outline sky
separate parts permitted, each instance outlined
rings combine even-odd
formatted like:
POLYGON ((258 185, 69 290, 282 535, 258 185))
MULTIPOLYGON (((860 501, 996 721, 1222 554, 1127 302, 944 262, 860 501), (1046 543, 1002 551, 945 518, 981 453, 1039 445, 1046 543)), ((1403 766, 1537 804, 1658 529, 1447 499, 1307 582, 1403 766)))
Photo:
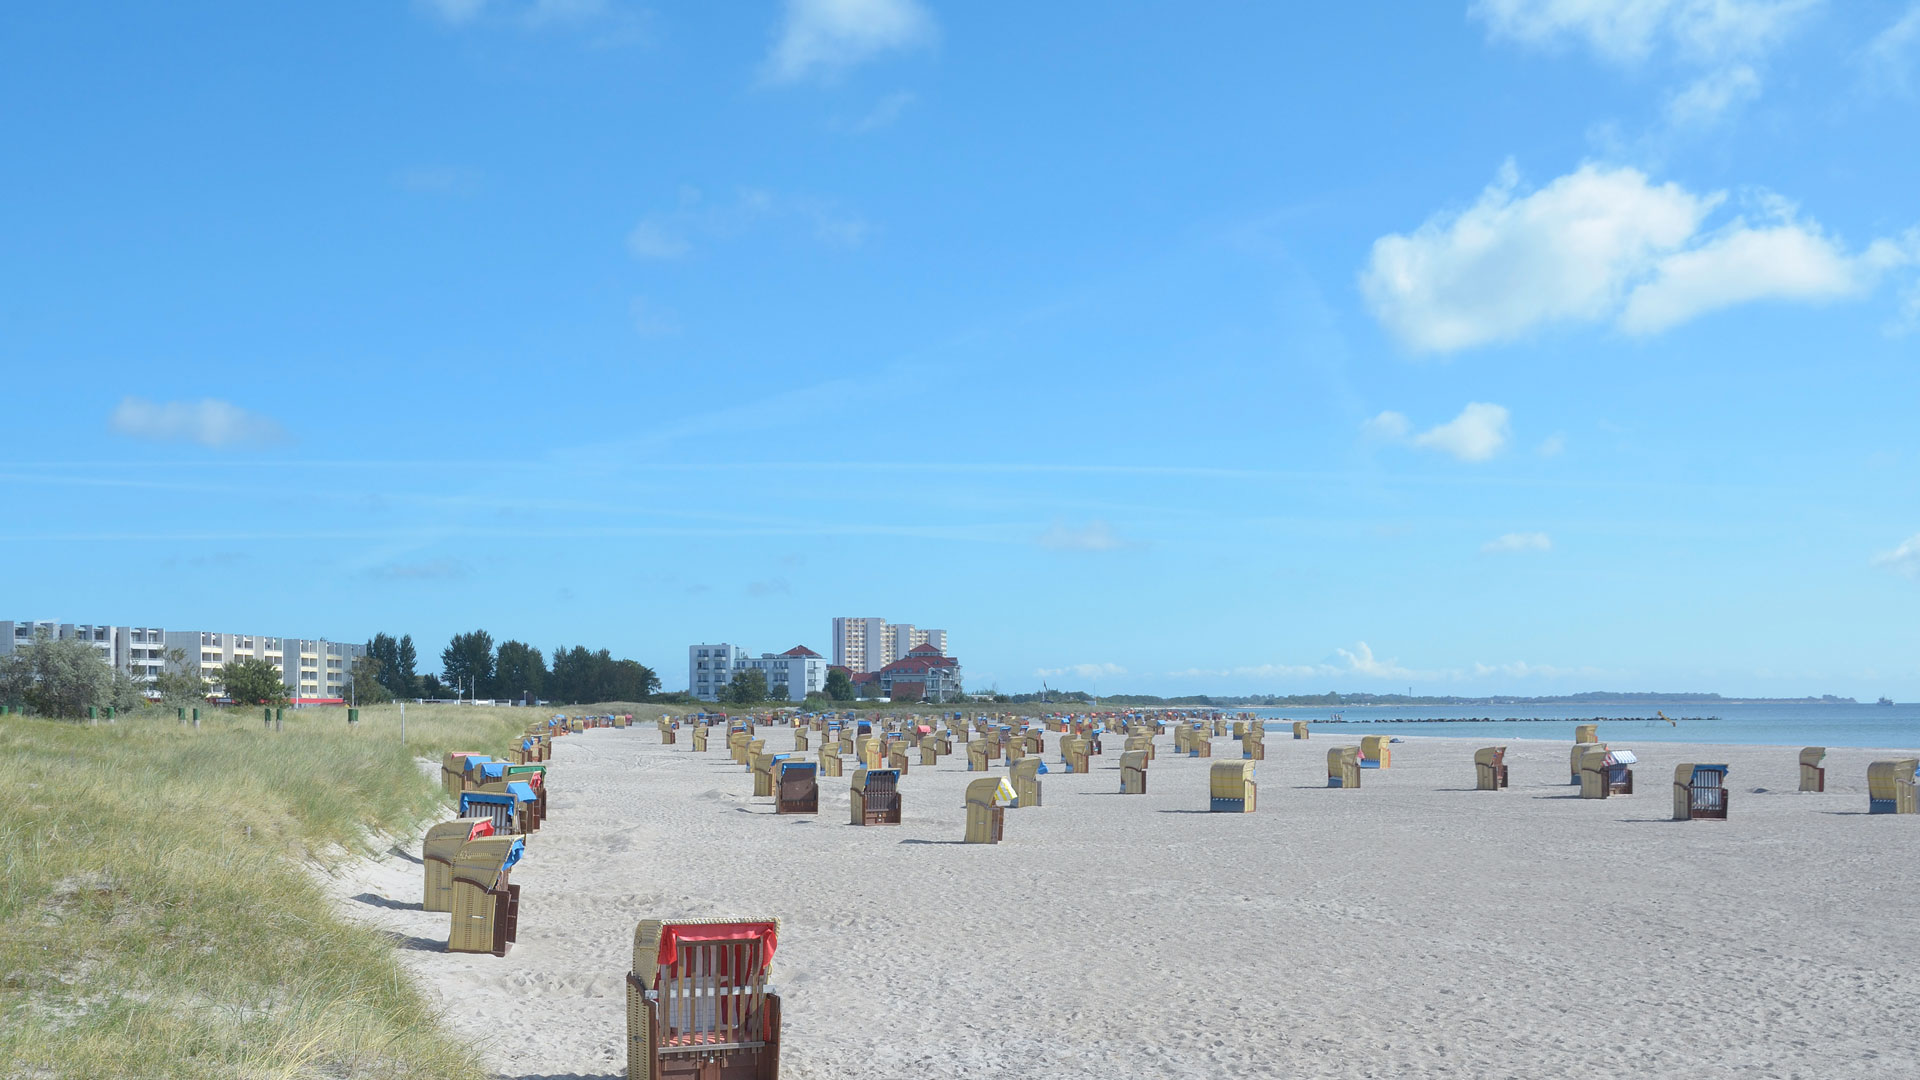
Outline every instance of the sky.
POLYGON ((1308 5, 782 0, 644 5, 616 0, 107 4, 79 0, 0 11, 0 400, 10 431, 0 470, 0 616, 346 639, 410 632, 432 658, 454 632, 613 649, 684 687, 689 643, 828 650, 836 614, 946 628, 971 689, 1168 693, 1553 693, 1597 689, 1920 697, 1920 4, 1909 0, 1486 0, 1308 5))

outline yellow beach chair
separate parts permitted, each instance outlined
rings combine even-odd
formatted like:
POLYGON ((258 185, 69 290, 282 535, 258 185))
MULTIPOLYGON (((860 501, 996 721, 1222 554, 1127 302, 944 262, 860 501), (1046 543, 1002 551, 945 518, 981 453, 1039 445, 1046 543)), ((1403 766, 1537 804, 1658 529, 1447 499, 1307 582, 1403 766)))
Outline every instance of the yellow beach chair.
POLYGON ((1361 782, 1360 749, 1356 747, 1338 747, 1330 750, 1327 758, 1328 788, 1360 788, 1361 782))
POLYGON ((1264 760, 1264 725, 1256 720, 1245 725, 1240 737, 1243 759, 1257 761, 1264 760))
POLYGON ((744 765, 748 763, 748 747, 751 741, 751 736, 741 730, 728 733, 727 744, 729 755, 736 763, 744 765))
POLYGON ((461 847, 469 841, 493 834, 493 824, 490 818, 457 818, 430 826, 423 839, 422 859, 424 866, 424 883, 422 911, 452 912, 454 861, 461 847))
POLYGON ((1009 776, 1015 792, 1015 799, 1011 805, 1017 808, 1040 807, 1042 794, 1039 773, 1043 763, 1039 756, 1023 757, 1011 763, 1009 776))
POLYGON ((1877 761, 1870 764, 1868 769, 1869 809, 1870 814, 1912 814, 1920 811, 1920 805, 1916 801, 1916 768, 1920 766, 1920 759, 1908 758, 1877 761))
POLYGON ((909 773, 908 756, 908 748, 903 744, 892 750, 887 754, 886 767, 904 776, 909 773))
POLYGON ((809 748, 808 740, 809 736, 808 729, 804 727, 794 727, 794 742, 793 749, 797 752, 806 752, 809 748))
POLYGON ((1388 736, 1380 735, 1361 736, 1360 751, 1362 760, 1361 768, 1391 768, 1391 752, 1388 736))
POLYGON ((782 1006, 778 992, 768 982, 770 963, 777 944, 779 919, 645 920, 638 925, 634 937, 633 965, 627 980, 627 1080, 778 1080, 782 1006))
POLYGON ((1123 752, 1120 759, 1121 779, 1121 794, 1145 794, 1147 789, 1147 774, 1149 759, 1145 752, 1137 750, 1128 750, 1123 752))
POLYGON ((751 739, 747 742, 741 763, 751 772, 753 757, 766 753, 765 739, 751 739))
POLYGON ((901 824, 901 798, 898 788, 899 773, 890 769, 870 769, 863 767, 854 772, 850 788, 851 824, 863 826, 901 824))
POLYGON ((695 752, 706 752, 708 748, 708 727, 704 724, 695 723, 691 731, 691 749, 695 752))
POLYGON ((1576 726, 1574 741, 1577 744, 1590 744, 1599 742, 1597 735, 1597 724, 1582 724, 1576 726))
POLYGON ((1128 735, 1123 744, 1123 753, 1138 751, 1144 753, 1150 762, 1154 756, 1153 738, 1151 734, 1142 733, 1128 735))
POLYGON ((1823 762, 1827 752, 1825 747, 1806 747, 1801 750, 1799 756, 1799 792, 1824 792, 1824 771, 1823 762))
POLYGON ((1255 765, 1249 760, 1214 762, 1209 771, 1210 813, 1251 813, 1255 810, 1257 786, 1255 782, 1255 765))
POLYGON ((967 751, 968 771, 985 771, 989 770, 988 741, 984 739, 975 739, 968 742, 967 751))
POLYGON ((1083 736, 1067 735, 1058 740, 1063 764, 1068 772, 1079 774, 1090 772, 1090 740, 1083 736))
POLYGON ((1476 769, 1476 789, 1481 790, 1498 790, 1508 787, 1508 779, 1507 766, 1503 759, 1507 749, 1503 746, 1483 748, 1475 752, 1474 758, 1476 769))
POLYGON ((1603 750, 1607 749, 1607 744, 1601 743, 1576 743, 1572 748, 1570 756, 1571 783, 1577 784, 1582 782, 1581 775, 1582 761, 1586 753, 1597 748, 1603 750))
POLYGON ((843 759, 839 755, 837 744, 829 743, 822 746, 818 754, 819 775, 823 777, 839 777, 844 775, 843 759))
POLYGON ((1724 784, 1728 766, 1722 764, 1698 765, 1684 762, 1675 769, 1673 788, 1674 820, 1710 819, 1727 820, 1730 794, 1724 784))
POLYGON ((1004 776, 990 776, 977 779, 969 783, 966 790, 966 821, 964 842, 993 844, 1001 841, 1004 827, 1004 804, 1014 800, 1015 794, 1011 785, 1004 776))
POLYGON ((516 939, 520 887, 509 882, 509 872, 524 854, 524 840, 520 835, 487 835, 466 841, 454 858, 452 881, 453 891, 448 951, 505 955, 516 939))
POLYGON ((930 767, 937 765, 940 753, 938 740, 930 737, 922 739, 919 745, 922 767, 930 767))
POLYGON ((754 797, 771 797, 773 793, 773 755, 762 752, 753 754, 750 761, 754 797))
POLYGON ((1581 798, 1603 799, 1616 795, 1631 795, 1633 791, 1633 778, 1631 766, 1638 758, 1629 750, 1613 751, 1597 744, 1590 744, 1581 759, 1581 798))
POLYGON ((1292 735, 1294 740, 1305 740, 1309 738, 1309 730, 1306 721, 1297 721, 1292 723, 1292 735))

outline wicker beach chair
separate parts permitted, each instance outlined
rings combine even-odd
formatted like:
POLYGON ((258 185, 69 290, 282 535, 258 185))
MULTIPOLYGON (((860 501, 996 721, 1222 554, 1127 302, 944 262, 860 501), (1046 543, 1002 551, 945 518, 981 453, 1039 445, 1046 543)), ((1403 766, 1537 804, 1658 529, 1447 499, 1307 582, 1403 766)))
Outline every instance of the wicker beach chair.
POLYGON ((727 746, 730 757, 737 763, 744 765, 748 763, 748 747, 752 739, 747 733, 739 731, 731 731, 727 736, 727 746))
POLYGON ((1083 774, 1091 771, 1089 748, 1089 741, 1085 736, 1069 735, 1059 739, 1061 758, 1066 771, 1070 773, 1083 774))
POLYGON ((1603 799, 1616 795, 1631 795, 1633 791, 1633 778, 1631 766, 1638 758, 1629 750, 1612 750, 1596 744, 1589 746, 1581 759, 1581 798, 1603 799))
POLYGON ((1004 776, 990 776, 971 781, 966 788, 966 819, 964 842, 993 844, 1001 842, 1004 826, 1004 804, 1016 798, 1012 786, 1004 776))
POLYGON ((1356 747, 1340 747, 1329 750, 1327 761, 1328 788, 1359 788, 1361 783, 1360 749, 1356 747))
POLYGON ((1597 724, 1582 724, 1576 726, 1574 741, 1577 744, 1590 744, 1599 742, 1597 735, 1597 724))
POLYGON ((1123 745, 1123 754, 1136 751, 1144 753, 1150 762, 1154 757, 1153 738, 1151 734, 1141 733, 1127 735, 1123 745))
POLYGON ((823 744, 818 754, 819 775, 823 777, 839 777, 844 775, 844 765, 836 743, 823 744))
POLYGON ((1297 721, 1292 723, 1292 737, 1296 740, 1305 740, 1309 738, 1308 724, 1304 721, 1297 721))
POLYGON ((1727 820, 1730 794, 1725 785, 1725 777, 1729 767, 1723 764, 1702 764, 1684 763, 1676 766, 1673 786, 1674 820, 1712 819, 1727 820))
POLYGON ((1391 768, 1391 752, 1388 736, 1380 735, 1361 736, 1361 768, 1391 768))
POLYGON ((1232 724, 1232 737, 1236 740, 1244 740, 1246 733, 1247 725, 1244 720, 1235 720, 1232 724))
POLYGON ((1121 794, 1145 794, 1147 789, 1147 772, 1150 759, 1145 752, 1137 750, 1129 750, 1122 753, 1120 760, 1121 782, 1121 794))
POLYGON ((1229 731, 1227 721, 1224 719, 1217 718, 1212 721, 1211 731, 1212 737, 1223 737, 1227 736, 1229 731))
POLYGON ((448 950, 504 956, 516 939, 520 887, 509 882, 509 872, 524 854, 524 839, 517 835, 490 835, 472 839, 463 844, 454 858, 452 881, 453 890, 448 950))
POLYGON ((923 738, 919 745, 922 767, 929 767, 937 765, 940 754, 938 741, 932 738, 923 738))
POLYGON ((1256 720, 1244 723, 1240 736, 1243 759, 1258 761, 1265 760, 1264 741, 1265 730, 1263 722, 1256 720))
POLYGON ((487 818, 458 818, 436 824, 428 829, 423 839, 422 860, 424 867, 423 911, 452 912, 453 865, 460 848, 469 841, 493 834, 493 822, 487 818))
POLYGON ((692 920, 646 920, 637 925, 627 992, 627 1080, 777 1080, 781 1031, 780 996, 767 980, 779 930, 779 920, 696 919, 692 920))
POLYGON ((855 771, 850 785, 851 825, 896 825, 901 823, 901 797, 898 787, 899 772, 891 769, 871 769, 863 767, 855 771))
POLYGON ((967 753, 968 771, 987 771, 990 767, 988 753, 988 741, 984 739, 972 739, 967 744, 967 753))
POLYGON ((660 745, 675 745, 677 741, 677 726, 664 717, 657 722, 660 745))
POLYGON ((794 740, 793 749, 797 752, 804 752, 810 749, 809 744, 809 730, 804 727, 795 727, 794 732, 794 740))
POLYGON ((450 796, 456 796, 462 791, 474 786, 467 781, 472 774, 472 769, 479 764, 492 760, 490 756, 476 752, 459 751, 447 754, 443 762, 443 784, 450 796))
POLYGON ((497 792, 464 791, 459 795, 457 816, 463 818, 485 818, 492 822, 494 834, 522 834, 516 827, 519 807, 516 799, 505 791, 497 792))
POLYGON ((750 760, 750 767, 752 778, 752 793, 754 797, 770 797, 774 795, 773 777, 776 755, 763 753, 754 754, 750 760))
POLYGON ((908 756, 908 748, 903 744, 891 750, 887 753, 886 768, 893 770, 904 776, 909 773, 908 756))
POLYGON ((794 760, 784 757, 775 767, 775 814, 818 814, 818 766, 814 763, 794 760))
POLYGON ((1912 814, 1920 811, 1920 803, 1916 799, 1916 768, 1920 766, 1920 759, 1906 758, 1875 761, 1868 766, 1869 810, 1870 814, 1912 814))
POLYGON ((547 765, 542 764, 510 765, 506 771, 506 780, 528 783, 538 795, 534 811, 534 824, 536 828, 546 820, 548 809, 548 790, 546 782, 547 765))
POLYGON ((1045 728, 1028 728, 1023 737, 1025 752, 1036 755, 1045 755, 1045 728))
POLYGON ((1582 782, 1582 762, 1585 755, 1594 749, 1607 750, 1607 743, 1588 743, 1575 743, 1571 751, 1570 757, 1571 783, 1578 784, 1582 782))
POLYGON ((1823 765, 1826 754, 1826 747, 1806 747, 1801 750, 1799 756, 1799 792, 1824 792, 1825 771, 1823 765))
POLYGON ((1503 746, 1483 748, 1475 752, 1474 758, 1476 770, 1476 789, 1481 790, 1498 790, 1508 787, 1508 772, 1504 758, 1507 748, 1503 746))
POLYGON ((1255 764, 1246 760, 1215 762, 1209 769, 1210 813, 1253 813, 1256 802, 1255 764))
POLYGON ((1020 759, 1010 764, 1009 777, 1015 792, 1015 798, 1011 805, 1017 809, 1041 806, 1042 793, 1040 775, 1045 766, 1043 760, 1037 755, 1020 759))
POLYGON ((693 752, 706 752, 708 748, 709 731, 705 724, 695 724, 691 732, 691 748, 693 752))

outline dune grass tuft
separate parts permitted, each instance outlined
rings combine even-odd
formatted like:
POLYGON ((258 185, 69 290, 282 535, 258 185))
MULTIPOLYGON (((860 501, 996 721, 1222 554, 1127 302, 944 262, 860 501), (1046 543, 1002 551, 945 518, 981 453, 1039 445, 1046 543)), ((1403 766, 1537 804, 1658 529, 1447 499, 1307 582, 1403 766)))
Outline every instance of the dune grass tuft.
POLYGON ((439 787, 417 762, 455 748, 500 753, 535 714, 528 710, 409 706, 406 746, 400 742, 397 706, 362 709, 363 722, 349 732, 342 709, 287 711, 282 731, 267 730, 257 710, 205 710, 199 730, 177 724, 171 711, 147 710, 100 725, 8 717, 0 721, 0 1077, 476 1078, 485 1075, 473 1053, 445 1032, 380 935, 338 918, 310 872, 389 833, 411 833, 440 803, 439 787))

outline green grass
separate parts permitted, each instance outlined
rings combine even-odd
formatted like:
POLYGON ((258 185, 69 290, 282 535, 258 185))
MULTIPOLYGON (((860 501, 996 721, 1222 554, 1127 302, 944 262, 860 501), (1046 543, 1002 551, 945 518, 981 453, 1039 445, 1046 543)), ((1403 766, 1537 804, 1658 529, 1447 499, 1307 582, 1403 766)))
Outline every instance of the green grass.
POLYGON ((146 710, 100 725, 8 717, 0 720, 0 1077, 318 1077, 475 1078, 484 1075, 474 1055, 440 1028, 427 1002, 403 974, 390 942, 335 915, 310 870, 367 847, 378 833, 410 834, 441 800, 438 788, 414 760, 457 748, 500 753, 541 710, 409 706, 403 747, 397 706, 363 709, 359 730, 349 732, 341 709, 287 711, 282 732, 265 731, 258 710, 204 710, 201 729, 181 727, 170 710, 146 710))

